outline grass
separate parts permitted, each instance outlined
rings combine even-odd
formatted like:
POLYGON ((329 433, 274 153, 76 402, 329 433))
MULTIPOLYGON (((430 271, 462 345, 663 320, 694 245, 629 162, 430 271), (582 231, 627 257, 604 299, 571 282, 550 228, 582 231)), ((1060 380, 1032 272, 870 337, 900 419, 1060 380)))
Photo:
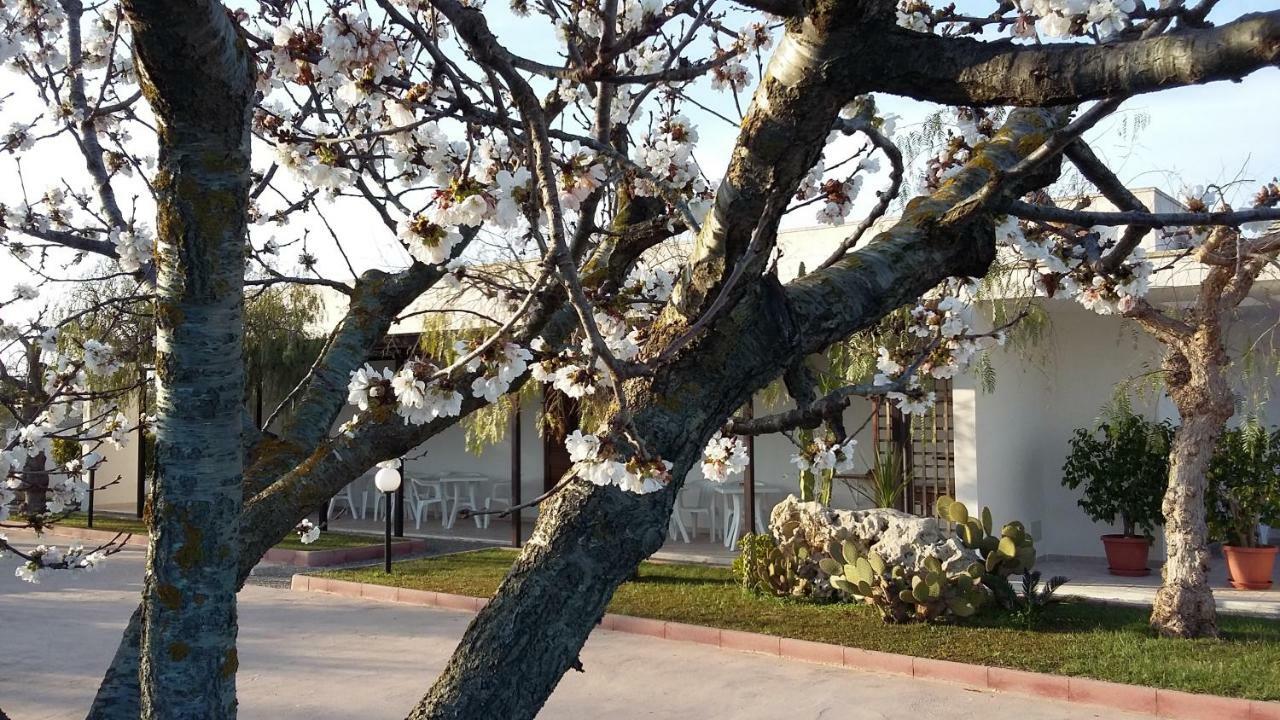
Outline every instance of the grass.
MULTIPOLYGON (((619 587, 608 609, 614 613, 839 644, 850 647, 1196 692, 1264 700, 1280 700, 1280 622, 1235 616, 1219 617, 1224 640, 1159 640, 1147 628, 1147 610, 1070 600, 1048 608, 1034 631, 1004 614, 990 612, 956 625, 885 625, 872 607, 844 604, 816 604, 751 595, 733 583, 728 569, 697 565, 644 563, 637 579, 619 587)), ((492 595, 514 558, 512 551, 495 549, 396 563, 394 575, 383 575, 381 568, 326 571, 317 574, 324 577, 483 597, 492 595)))
MULTIPOLYGON (((291 534, 274 547, 282 549, 312 551, 381 545, 384 540, 380 537, 360 534, 333 532, 322 532, 317 541, 311 544, 303 544, 297 534, 291 534)), ((94 514, 94 529, 115 532, 122 532, 145 536, 148 532, 143 520, 129 516, 94 514)), ((74 514, 58 522, 58 524, 82 528, 87 527, 87 517, 82 514, 74 514)))

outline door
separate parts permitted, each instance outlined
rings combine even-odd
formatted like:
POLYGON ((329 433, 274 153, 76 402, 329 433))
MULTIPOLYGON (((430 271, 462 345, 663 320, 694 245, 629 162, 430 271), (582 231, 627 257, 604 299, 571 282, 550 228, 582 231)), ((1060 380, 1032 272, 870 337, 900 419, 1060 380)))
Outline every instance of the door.
POLYGON ((572 466, 565 444, 566 435, 578 428, 581 420, 577 401, 555 390, 547 389, 543 399, 543 412, 544 492, 549 492, 572 466))

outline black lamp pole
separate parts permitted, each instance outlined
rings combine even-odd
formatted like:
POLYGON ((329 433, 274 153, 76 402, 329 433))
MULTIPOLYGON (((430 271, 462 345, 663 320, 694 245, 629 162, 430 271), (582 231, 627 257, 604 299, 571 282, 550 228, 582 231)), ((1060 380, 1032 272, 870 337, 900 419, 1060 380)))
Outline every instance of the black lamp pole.
POLYGON ((94 505, 95 483, 95 477, 96 469, 91 468, 88 472, 89 478, 89 490, 87 500, 87 528, 93 528, 94 518, 94 505))
POLYGON ((385 492, 385 527, 384 550, 384 569, 387 574, 391 574, 391 549, 392 527, 392 518, 391 505, 393 498, 393 492, 385 492))

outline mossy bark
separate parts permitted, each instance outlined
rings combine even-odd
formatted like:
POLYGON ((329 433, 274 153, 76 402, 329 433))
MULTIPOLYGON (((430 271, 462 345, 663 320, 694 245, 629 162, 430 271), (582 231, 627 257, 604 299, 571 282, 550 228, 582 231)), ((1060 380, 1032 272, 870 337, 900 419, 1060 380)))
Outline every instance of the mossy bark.
POLYGON ((220 3, 209 0, 127 0, 122 4, 131 27, 143 90, 157 117, 159 133, 158 171, 154 183, 157 204, 156 369, 156 473, 149 500, 151 533, 140 617, 140 716, 144 718, 233 718, 236 714, 236 580, 242 473, 241 427, 244 374, 242 362, 244 253, 250 176, 250 114, 253 86, 252 60, 220 3))

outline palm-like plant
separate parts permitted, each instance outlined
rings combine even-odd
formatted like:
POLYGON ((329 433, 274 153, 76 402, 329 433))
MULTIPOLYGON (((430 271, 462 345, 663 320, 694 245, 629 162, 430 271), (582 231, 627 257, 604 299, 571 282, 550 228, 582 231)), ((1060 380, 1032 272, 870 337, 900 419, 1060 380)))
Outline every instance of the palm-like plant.
POLYGON ((1033 626, 1047 607, 1061 600, 1054 596, 1058 590, 1070 580, 1065 576, 1054 576, 1042 584, 1040 572, 1034 570, 1024 573, 1022 580, 1022 592, 1021 597, 1016 599, 1017 613, 1028 626, 1033 626))
POLYGON ((910 476, 906 469, 902 451, 900 447, 891 447, 876 453, 873 465, 867 474, 868 483, 864 486, 856 486, 857 491, 865 497, 877 508, 894 508, 898 506, 898 499, 910 482, 910 476))

